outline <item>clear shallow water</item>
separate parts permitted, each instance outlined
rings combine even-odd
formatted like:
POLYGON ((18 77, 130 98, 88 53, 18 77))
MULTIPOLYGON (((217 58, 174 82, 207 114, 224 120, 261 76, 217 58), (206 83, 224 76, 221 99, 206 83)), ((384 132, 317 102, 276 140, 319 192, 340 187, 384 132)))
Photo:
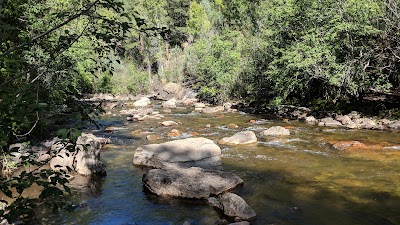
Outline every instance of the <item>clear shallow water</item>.
POLYGON ((172 128, 164 127, 159 123, 164 120, 151 120, 137 123, 125 122, 125 117, 105 117, 99 122, 105 125, 128 128, 110 133, 98 133, 98 135, 112 138, 113 146, 102 150, 102 160, 107 166, 107 176, 102 179, 87 183, 85 187, 76 188, 71 200, 81 206, 74 212, 55 215, 42 211, 42 218, 36 223, 49 224, 183 224, 184 220, 196 224, 217 224, 221 216, 211 207, 201 201, 160 198, 144 190, 141 180, 144 170, 132 165, 134 150, 142 144, 165 142, 172 138, 166 138, 153 142, 145 140, 146 133, 150 132, 164 135, 175 128, 187 133, 194 131, 205 137, 216 141, 224 137, 246 129, 253 130, 257 133, 263 129, 277 124, 291 129, 292 135, 286 138, 259 138, 259 144, 240 146, 220 146, 223 151, 223 162, 225 170, 233 172, 244 180, 245 184, 234 191, 245 199, 258 215, 253 224, 336 224, 400 224, 400 150, 370 151, 337 151, 328 143, 334 141, 358 141, 374 145, 383 143, 387 146, 400 146, 400 133, 387 131, 349 130, 310 126, 297 122, 272 121, 260 124, 248 124, 249 119, 260 119, 264 117, 245 114, 218 114, 214 115, 192 114, 184 110, 173 110, 172 114, 165 114, 165 120, 181 121, 181 125, 172 128), (226 129, 229 122, 239 125, 240 129, 226 129), (131 131, 142 129, 142 134, 132 136, 131 131), (204 128, 206 124, 211 124, 212 128, 204 128))

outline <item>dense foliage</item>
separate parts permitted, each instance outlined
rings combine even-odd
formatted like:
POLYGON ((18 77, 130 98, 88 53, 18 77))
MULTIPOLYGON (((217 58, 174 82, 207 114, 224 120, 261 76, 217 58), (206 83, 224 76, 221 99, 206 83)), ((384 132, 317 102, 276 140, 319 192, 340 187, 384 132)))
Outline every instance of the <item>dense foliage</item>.
POLYGON ((357 100, 372 91, 388 91, 398 89, 400 78, 400 6, 398 1, 358 0, 271 0, 267 1, 233 0, 205 0, 193 1, 185 0, 161 1, 63 0, 29 1, 24 0, 3 0, 0 17, 1 38, 0 54, 0 147, 5 147, 11 142, 24 140, 29 135, 43 133, 43 128, 52 116, 59 114, 65 108, 78 105, 75 101, 82 93, 109 92, 116 94, 130 93, 134 94, 148 92, 167 82, 185 83, 198 90, 203 98, 211 102, 222 102, 232 97, 253 101, 276 104, 291 102, 303 103, 321 100, 330 102, 357 100))
MULTIPOLYGON (((44 136, 56 118, 70 110, 80 111, 85 118, 88 114, 77 100, 85 93, 106 92, 117 94, 134 94, 150 92, 167 82, 175 82, 187 85, 199 91, 201 99, 214 103, 219 103, 235 98, 266 104, 296 103, 305 104, 320 102, 356 101, 369 92, 388 92, 400 89, 400 1, 394 0, 183 0, 0 0, 0 150, 4 153, 8 151, 9 144, 44 136)), ((33 183, 36 179, 29 177, 28 183, 33 183)), ((0 187, 7 192, 7 185, 0 187)), ((32 204, 28 200, 20 204, 32 204)), ((50 187, 56 186, 57 182, 53 182, 50 187)))

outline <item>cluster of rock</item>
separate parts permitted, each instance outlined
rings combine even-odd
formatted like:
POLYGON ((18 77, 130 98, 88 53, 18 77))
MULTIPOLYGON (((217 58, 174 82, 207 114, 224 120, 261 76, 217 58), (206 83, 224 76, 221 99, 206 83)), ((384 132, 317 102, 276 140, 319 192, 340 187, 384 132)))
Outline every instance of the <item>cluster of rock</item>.
POLYGON ((400 129, 400 121, 392 121, 385 119, 380 120, 363 117, 361 117, 357 112, 353 112, 347 115, 337 115, 334 117, 327 117, 319 119, 314 118, 313 116, 309 116, 304 119, 306 123, 315 125, 333 127, 344 127, 350 129, 373 129, 377 130, 390 129, 400 129))
POLYGON ((54 170, 66 170, 71 169, 75 172, 81 175, 105 174, 105 168, 100 159, 100 150, 103 145, 109 142, 108 139, 97 137, 90 133, 82 133, 80 137, 79 136, 75 145, 74 145, 66 140, 62 140, 58 138, 54 138, 51 140, 44 142, 39 146, 32 146, 21 144, 16 144, 10 145, 10 159, 17 163, 19 163, 28 159, 44 163, 49 163, 51 168, 54 170))
POLYGON ((132 100, 136 98, 136 96, 132 95, 116 95, 105 93, 97 93, 95 94, 90 94, 86 95, 83 101, 93 102, 106 101, 127 101, 132 100))
MULTIPOLYGON (((258 142, 258 140, 256 134, 252 131, 241 131, 229 137, 225 137, 218 141, 219 144, 228 145, 240 145, 253 144, 258 142)), ((283 127, 279 126, 273 126, 260 132, 259 136, 261 137, 272 136, 286 136, 290 135, 290 131, 287 129, 283 127)))
POLYGON ((50 167, 54 170, 58 170, 62 169, 68 172, 68 168, 69 168, 81 175, 106 175, 105 166, 100 159, 100 151, 103 145, 109 142, 109 139, 97 137, 90 133, 83 133, 77 140, 75 146, 69 143, 59 142, 55 142, 51 147, 52 153, 53 151, 55 155, 50 159, 50 167))
POLYGON ((223 212, 226 216, 234 218, 237 220, 249 220, 255 217, 255 213, 241 197, 229 192, 231 190, 243 183, 242 179, 231 173, 222 171, 221 158, 221 148, 211 140, 204 138, 188 138, 157 144, 153 144, 142 146, 136 149, 133 160, 133 164, 139 166, 148 166, 154 168, 147 172, 143 177, 143 183, 146 188, 152 192, 160 196, 169 196, 183 198, 204 199, 208 199, 211 204, 223 212))
POLYGON ((327 116, 317 115, 317 113, 313 112, 308 108, 304 107, 299 107, 287 105, 281 105, 283 106, 270 107, 265 109, 266 112, 271 113, 277 116, 277 117, 304 121, 309 124, 322 126, 335 127, 342 127, 350 129, 375 129, 379 130, 386 129, 400 129, 400 120, 393 121, 386 119, 379 119, 364 117, 361 116, 360 113, 354 111, 346 115, 332 114, 327 116))
POLYGON ((126 115, 126 116, 127 121, 141 121, 145 120, 152 119, 160 120, 164 118, 164 115, 160 114, 161 113, 157 111, 153 111, 153 109, 151 108, 142 108, 144 109, 139 109, 121 110, 120 113, 126 115))
POLYGON ((200 112, 206 114, 210 114, 224 112, 232 113, 233 112, 237 112, 237 109, 233 109, 232 106, 233 106, 232 103, 227 102, 222 106, 216 106, 212 107, 207 105, 204 103, 195 103, 194 106, 196 112, 200 112))

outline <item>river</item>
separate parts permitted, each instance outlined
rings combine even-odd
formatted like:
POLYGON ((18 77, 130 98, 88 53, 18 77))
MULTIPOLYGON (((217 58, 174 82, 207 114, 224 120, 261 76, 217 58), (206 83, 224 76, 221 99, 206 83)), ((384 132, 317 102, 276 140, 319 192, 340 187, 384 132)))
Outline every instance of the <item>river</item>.
MULTIPOLYGON (((244 198, 257 214, 256 219, 251 223, 257 225, 276 224, 333 225, 341 224, 364 225, 379 225, 400 224, 400 150, 396 148, 380 150, 341 151, 332 147, 331 143, 337 141, 358 141, 372 145, 400 146, 400 131, 392 131, 354 130, 313 126, 296 121, 262 120, 268 115, 253 115, 244 113, 204 114, 193 113, 189 109, 172 109, 171 113, 164 114, 164 120, 180 121, 180 125, 173 127, 163 127, 160 120, 147 120, 139 122, 127 122, 124 116, 104 116, 98 120, 103 129, 93 132, 97 135, 110 138, 113 144, 102 150, 102 161, 107 165, 107 176, 101 179, 94 180, 80 187, 75 187, 71 201, 80 206, 73 212, 54 215, 44 210, 40 210, 38 223, 49 224, 182 224, 187 220, 192 224, 218 224, 221 220, 221 215, 210 206, 199 200, 185 200, 159 197, 145 191, 141 180, 144 169, 133 166, 132 161, 135 149, 139 146, 150 143, 159 143, 174 139, 166 137, 166 133, 175 128, 184 132, 183 138, 188 137, 190 132, 197 132, 202 136, 215 141, 243 130, 254 130, 257 134, 263 129, 277 125, 287 127, 291 132, 291 136, 287 137, 258 138, 258 144, 238 146, 220 146, 222 150, 224 170, 233 172, 244 180, 244 184, 233 191, 244 198), (148 133, 162 134, 164 139, 150 142, 145 138, 148 133), (104 128, 111 126, 119 128, 109 133, 104 132, 104 128), (227 129, 229 123, 236 123, 239 129, 227 129), (132 135, 132 131, 141 129, 141 134, 132 135), (259 123, 248 123, 256 119, 259 123), (209 123, 212 128, 204 128, 209 123)), ((156 110, 163 110, 156 106, 156 110)))

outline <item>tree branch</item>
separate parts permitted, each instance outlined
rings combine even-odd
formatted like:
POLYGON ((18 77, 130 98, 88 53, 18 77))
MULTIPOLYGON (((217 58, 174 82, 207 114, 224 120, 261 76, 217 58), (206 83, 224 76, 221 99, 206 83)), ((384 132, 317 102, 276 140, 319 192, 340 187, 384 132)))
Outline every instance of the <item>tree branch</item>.
POLYGON ((48 35, 58 29, 66 25, 67 24, 83 15, 84 15, 100 1, 101 0, 96 0, 96 1, 90 4, 84 9, 82 10, 78 13, 68 18, 63 22, 40 34, 34 37, 28 42, 18 45, 19 46, 9 48, 8 50, 1 54, 1 56, 5 56, 16 50, 24 47, 31 44, 39 39, 48 35))

